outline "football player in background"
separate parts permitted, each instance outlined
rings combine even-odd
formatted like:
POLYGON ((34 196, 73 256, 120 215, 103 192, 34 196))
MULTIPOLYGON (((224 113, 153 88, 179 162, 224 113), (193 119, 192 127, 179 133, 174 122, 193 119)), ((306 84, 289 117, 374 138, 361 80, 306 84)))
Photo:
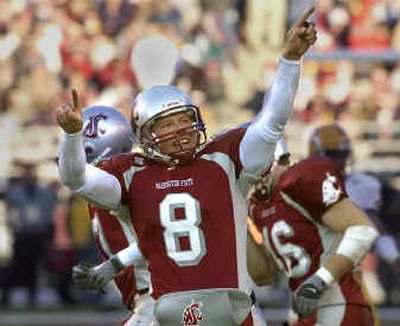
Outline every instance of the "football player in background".
POLYGON ((380 235, 374 244, 374 252, 387 263, 393 266, 395 270, 400 271, 400 253, 395 240, 390 236, 380 220, 379 216, 379 212, 382 201, 382 189, 381 182, 373 175, 358 172, 346 173, 346 169, 352 156, 352 151, 350 139, 344 130, 337 124, 329 124, 315 129, 310 138, 309 143, 309 156, 318 155, 326 156, 332 159, 336 163, 344 177, 346 190, 351 201, 364 211, 380 232, 380 235))
POLYGON ((193 325, 201 320, 203 325, 252 325, 250 313, 251 302, 248 293, 246 262, 246 219, 247 215, 246 196, 250 182, 269 168, 277 142, 291 113, 292 106, 298 83, 302 56, 316 40, 316 33, 313 24, 307 24, 307 18, 314 12, 312 7, 296 22, 288 34, 275 81, 271 88, 270 95, 259 116, 246 130, 236 130, 204 143, 205 128, 198 109, 184 92, 172 86, 154 86, 142 92, 136 97, 132 112, 133 129, 143 148, 142 156, 127 154, 104 161, 100 169, 85 163, 82 142, 82 117, 80 100, 76 90, 72 91, 72 103, 60 109, 57 115, 59 125, 65 132, 59 163, 61 181, 75 193, 104 208, 118 210, 123 205, 129 206, 132 222, 138 238, 138 244, 148 264, 151 277, 152 297, 157 300, 154 311, 157 322, 161 325, 193 325))
MULTIPOLYGON (((350 166, 352 159, 352 148, 350 139, 344 130, 337 124, 328 124, 315 129, 309 140, 309 155, 321 155, 329 157, 334 160, 344 176, 346 189, 350 199, 360 208, 364 211, 380 232, 380 235, 374 243, 374 253, 387 264, 391 268, 394 275, 400 275, 400 252, 398 246, 394 237, 389 234, 380 219, 379 214, 382 202, 382 184, 378 178, 369 174, 357 172, 346 173, 346 168, 350 166)), ((380 283, 365 281, 365 286, 372 299, 379 301, 379 292, 376 292, 373 286, 380 283)), ((371 277, 375 277, 375 273, 366 269, 363 273, 363 278, 371 277)))
MULTIPOLYGON (((73 280, 82 290, 97 290, 104 291, 105 286, 113 279, 121 294, 123 303, 133 314, 120 324, 126 326, 145 325, 151 325, 153 318, 153 309, 154 303, 149 294, 149 273, 145 262, 138 247, 136 239, 127 208, 122 206, 116 211, 110 211, 89 205, 89 209, 93 230, 100 255, 104 261, 96 266, 86 262, 82 262, 73 267, 73 280)), ((132 131, 129 121, 117 110, 111 107, 97 105, 89 107, 83 111, 83 145, 86 156, 86 162, 95 166, 99 165, 104 160, 114 155, 130 152, 132 148, 132 131)))
MULTIPOLYGON (((269 174, 258 183, 250 193, 250 214, 258 228, 262 233, 265 247, 259 250, 260 256, 265 256, 264 261, 269 261, 271 255, 280 269, 288 276, 290 290, 292 291, 292 304, 294 311, 301 317, 295 325, 373 325, 374 321, 371 308, 363 294, 355 269, 370 248, 378 233, 361 210, 349 200, 346 192, 342 173, 335 163, 328 158, 320 156, 311 157, 291 166, 287 153, 275 165, 269 174)), ((258 285, 262 285, 273 280, 271 266, 263 273, 259 265, 257 270, 249 268, 249 272, 258 285)))

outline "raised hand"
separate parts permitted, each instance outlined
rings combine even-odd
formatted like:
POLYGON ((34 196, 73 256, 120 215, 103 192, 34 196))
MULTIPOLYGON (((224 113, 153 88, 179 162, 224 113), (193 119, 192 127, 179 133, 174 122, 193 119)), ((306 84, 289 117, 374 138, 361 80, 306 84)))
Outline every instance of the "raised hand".
POLYGON ((317 39, 317 34, 314 23, 308 21, 308 18, 315 12, 315 7, 311 7, 305 11, 301 18, 296 21, 288 32, 287 35, 282 55, 285 58, 289 60, 300 60, 301 58, 311 45, 315 43, 317 39))
POLYGON ((76 89, 72 89, 70 94, 71 96, 71 101, 57 110, 57 121, 60 127, 67 133, 71 134, 79 132, 82 128, 83 124, 82 107, 78 92, 76 89))

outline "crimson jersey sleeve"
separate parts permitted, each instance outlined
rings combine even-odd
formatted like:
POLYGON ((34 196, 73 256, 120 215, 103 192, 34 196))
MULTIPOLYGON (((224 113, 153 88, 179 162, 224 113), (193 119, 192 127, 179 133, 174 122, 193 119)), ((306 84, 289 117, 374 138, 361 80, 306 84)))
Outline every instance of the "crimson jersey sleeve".
POLYGON ((235 167, 235 173, 237 178, 239 176, 243 168, 240 158, 240 143, 245 133, 246 129, 245 127, 237 127, 217 134, 214 138, 208 145, 199 155, 215 152, 220 152, 225 154, 229 156, 234 163, 235 167))
POLYGON ((114 156, 105 160, 100 163, 99 167, 105 171, 115 176, 118 180, 120 184, 121 188, 121 200, 122 204, 129 206, 129 201, 128 190, 124 181, 124 173, 132 166, 133 160, 132 155, 128 154, 122 154, 120 155, 114 156))
POLYGON ((281 191, 290 197, 290 199, 307 211, 315 221, 320 222, 323 215, 330 207, 347 196, 343 177, 340 171, 333 161, 325 157, 314 157, 304 160, 294 166, 290 178, 285 178, 281 186, 281 191))

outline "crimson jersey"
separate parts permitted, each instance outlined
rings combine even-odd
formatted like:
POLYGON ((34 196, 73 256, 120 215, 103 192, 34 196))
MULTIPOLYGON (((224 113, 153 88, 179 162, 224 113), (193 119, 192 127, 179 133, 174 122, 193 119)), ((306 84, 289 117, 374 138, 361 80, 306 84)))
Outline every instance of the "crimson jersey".
MULTIPOLYGON (((290 288, 293 292, 306 279, 317 271, 335 251, 340 240, 340 234, 325 226, 322 222, 322 216, 332 205, 347 197, 343 179, 337 167, 330 159, 323 157, 311 157, 300 162, 289 168, 281 177, 273 189, 271 195, 271 199, 267 202, 259 202, 251 205, 250 212, 257 226, 263 233, 264 242, 280 267, 288 275, 290 288)), ((360 286, 352 272, 348 272, 341 278, 339 282, 325 291, 319 303, 320 306, 340 304, 367 304, 362 294, 360 286)))
POLYGON ((139 246, 148 263, 153 291, 152 296, 157 299, 160 295, 180 291, 216 288, 237 288, 247 291, 246 266, 246 221, 247 211, 245 197, 250 176, 244 172, 239 156, 239 145, 244 133, 244 129, 234 129, 216 138, 207 145, 190 164, 183 166, 171 167, 153 162, 141 167, 133 165, 133 155, 127 154, 104 161, 102 168, 116 176, 122 188, 122 204, 130 205, 131 219, 139 241, 139 246))
MULTIPOLYGON (((126 207, 122 207, 119 212, 112 212, 89 205, 89 210, 92 221, 93 229, 102 258, 105 260, 129 246, 132 242, 136 241, 135 237, 126 207), (110 215, 118 215, 118 219, 113 216, 110 215)), ((130 309, 132 305, 135 293, 139 290, 149 288, 149 276, 147 268, 143 265, 138 266, 130 266, 126 268, 115 277, 114 281, 122 296, 123 303, 130 309)))

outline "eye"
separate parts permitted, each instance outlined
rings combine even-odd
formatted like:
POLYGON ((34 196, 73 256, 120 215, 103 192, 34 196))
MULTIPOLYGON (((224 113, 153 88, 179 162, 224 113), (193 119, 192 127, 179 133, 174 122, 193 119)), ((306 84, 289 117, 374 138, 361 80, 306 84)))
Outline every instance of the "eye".
POLYGON ((168 123, 164 123, 159 127, 162 129, 169 127, 173 125, 171 122, 166 122, 168 123))
POLYGON ((188 118, 183 118, 179 121, 183 124, 190 124, 191 122, 192 121, 188 118))

